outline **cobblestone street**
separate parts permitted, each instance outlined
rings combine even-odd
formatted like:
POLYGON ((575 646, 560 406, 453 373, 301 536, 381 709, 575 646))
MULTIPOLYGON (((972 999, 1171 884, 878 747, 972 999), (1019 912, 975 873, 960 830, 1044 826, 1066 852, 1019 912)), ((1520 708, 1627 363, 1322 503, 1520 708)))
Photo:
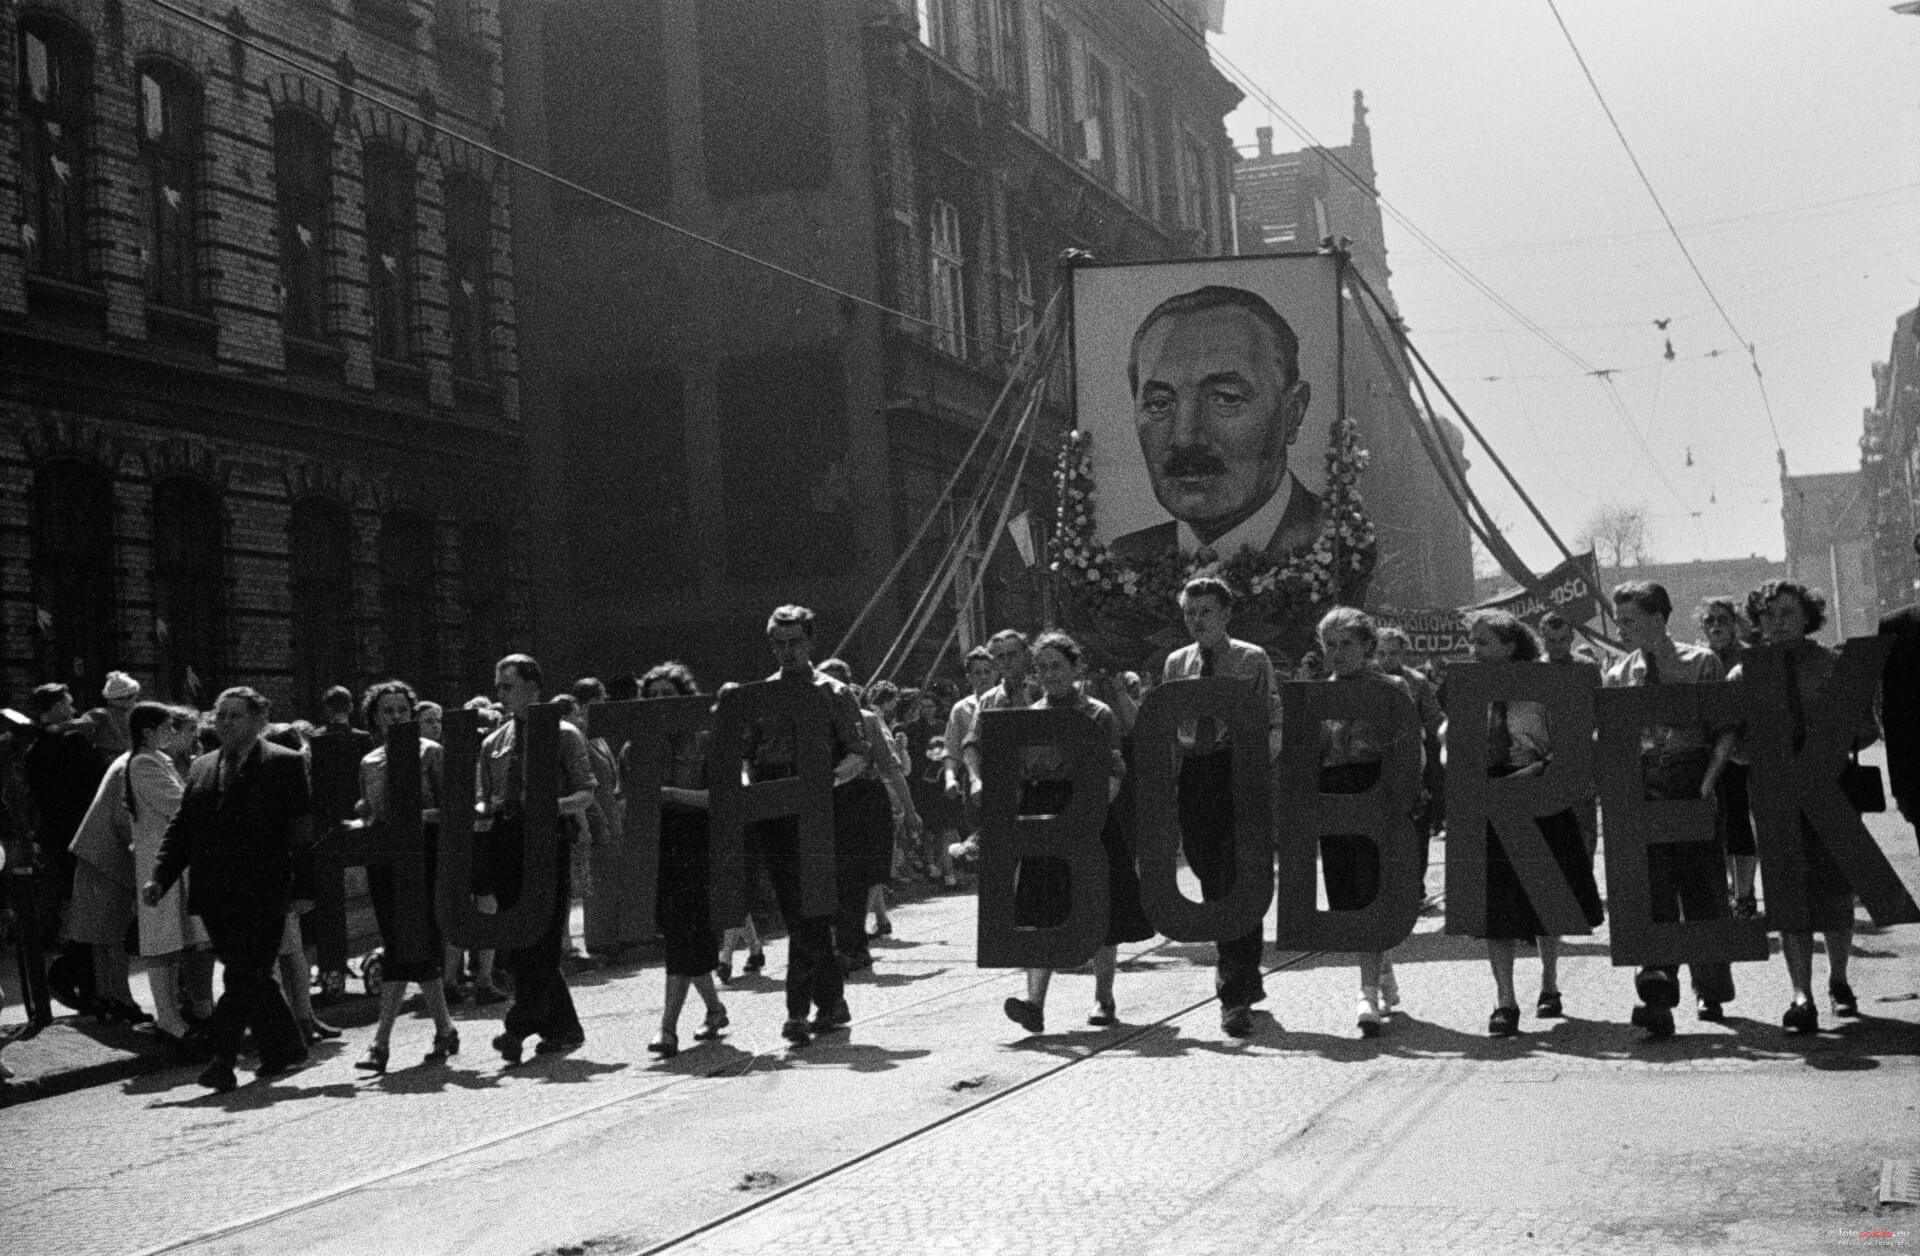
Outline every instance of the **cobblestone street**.
MULTIPOLYGON (((1396 955, 1406 1010, 1378 1040, 1360 1040, 1352 1024, 1355 975, 1339 957, 1280 955, 1251 1039, 1225 1038, 1211 1002, 1210 948, 1157 941, 1122 949, 1118 1029, 1089 1029, 1090 977, 1061 974, 1047 1006, 1049 1033, 1028 1038, 999 1012, 1018 975, 973 967, 974 899, 960 894, 904 904, 875 969, 851 984, 852 1031, 791 1052, 780 1042, 778 981, 747 978, 726 993, 733 1033, 662 1064, 645 1053, 660 998, 657 966, 585 974, 575 983, 589 1039, 584 1050, 504 1072, 486 1046, 493 1021, 468 1012, 453 1067, 401 1066, 429 1045, 426 1021, 404 1019, 395 1035, 395 1071, 372 1081, 351 1070, 371 1029, 355 1028, 305 1072, 209 1097, 187 1066, 0 1111, 9 1170, 0 1189, 0 1225, 8 1251, 274 1253, 840 1252, 1200 1253, 1253 1251, 1614 1252, 1920 1250, 1912 1211, 1876 1205, 1881 1163, 1920 1151, 1920 927, 1859 931, 1854 977, 1865 1015, 1806 1040, 1783 1036, 1777 1019, 1789 996, 1779 962, 1738 966, 1740 994, 1723 1026, 1682 1019, 1676 1039, 1645 1045, 1626 1023, 1632 982, 1606 962, 1604 934, 1569 945, 1562 969, 1568 1019, 1526 1020, 1516 1040, 1485 1036, 1492 989, 1477 942, 1443 936, 1435 914, 1396 955)), ((1874 816, 1871 827, 1909 884, 1919 878, 1906 826, 1874 816)), ((1523 1000, 1538 971, 1522 957, 1523 1000)))

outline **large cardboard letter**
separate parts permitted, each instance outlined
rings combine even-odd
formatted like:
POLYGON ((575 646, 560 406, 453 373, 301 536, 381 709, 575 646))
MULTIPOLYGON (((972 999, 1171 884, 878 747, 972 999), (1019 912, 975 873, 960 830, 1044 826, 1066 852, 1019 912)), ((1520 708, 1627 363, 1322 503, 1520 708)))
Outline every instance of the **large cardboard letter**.
POLYGON ((1210 942, 1241 937, 1260 927, 1273 893, 1270 770, 1268 760, 1268 710, 1250 685, 1223 677, 1159 685, 1146 696, 1135 725, 1136 851, 1143 907, 1159 933, 1179 942, 1210 942), (1178 812, 1178 728, 1184 720, 1223 719, 1231 732, 1235 868, 1232 892, 1224 899, 1199 904, 1185 896, 1177 885, 1176 866, 1182 843, 1178 812))
POLYGON ((1652 919, 1648 847, 1654 843, 1718 843, 1714 799, 1646 800, 1640 756, 1643 726, 1704 724, 1716 730, 1733 726, 1740 717, 1739 686, 1718 682, 1601 689, 1595 696, 1599 735, 1597 776, 1605 821, 1605 849, 1612 965, 1638 967, 1675 964, 1766 960, 1769 953, 1765 924, 1758 920, 1721 919, 1656 923, 1652 919))
MULTIPOLYGON (((428 958, 428 913, 435 909, 425 875, 424 842, 419 756, 419 726, 410 723, 391 727, 385 735, 386 821, 381 824, 350 824, 335 830, 328 857, 339 867, 384 865, 391 871, 394 905, 391 936, 383 933, 381 941, 388 960, 414 961, 428 958)), ((431 956, 437 968, 442 957, 431 956)))
POLYGON ((1418 844, 1411 817, 1419 796, 1422 731, 1413 702, 1382 684, 1288 682, 1281 687, 1283 717, 1277 838, 1279 861, 1277 943, 1288 950, 1373 951, 1391 949, 1413 932, 1423 892, 1418 844), (1323 721, 1363 719, 1380 729, 1387 746, 1379 780, 1363 794, 1331 794, 1318 791, 1323 721), (1328 836, 1359 836, 1373 843, 1380 861, 1380 885, 1374 900, 1362 909, 1322 912, 1317 909, 1316 857, 1320 840, 1328 836))
POLYGON ((1108 923, 1109 873, 1100 837, 1107 808, 1113 749, 1105 732, 1082 711, 1042 708, 982 712, 980 740, 983 787, 977 957, 979 967, 1073 968, 1089 960, 1103 943, 1108 923), (1068 864, 1072 902, 1065 922, 1050 928, 1016 928, 1013 917, 1016 871, 1019 860, 1038 856, 1058 858, 1068 864), (1017 809, 1022 780, 1022 746, 1048 743, 1063 755, 1071 780, 1071 796, 1066 812, 1051 816, 1020 816, 1017 809))
POLYGON ((495 823, 491 832, 499 912, 488 916, 475 910, 470 895, 475 814, 466 783, 478 780, 477 763, 480 750, 477 714, 463 710, 446 712, 443 721, 446 801, 442 808, 442 829, 436 901, 448 943, 464 949, 517 950, 537 943, 555 909, 559 852, 557 792, 560 710, 555 705, 541 704, 529 708, 519 731, 526 741, 518 750, 524 776, 518 823, 495 823))
MULTIPOLYGON (((591 729, 594 736, 606 739, 619 758, 626 799, 623 830, 617 839, 624 848, 617 858, 605 860, 606 871, 618 876, 622 901, 619 907, 621 936, 643 938, 658 934, 656 918, 660 849, 660 789, 670 782, 670 735, 697 733, 712 726, 712 697, 693 695, 670 699, 609 701, 592 705, 591 729)), ((598 884, 604 873, 597 851, 593 876, 598 884)))
POLYGON ((1920 910, 1839 788, 1838 779, 1856 732, 1870 717, 1879 679, 1894 640, 1885 636, 1845 640, 1832 676, 1815 701, 1804 706, 1808 736, 1797 754, 1791 742, 1792 721, 1786 685, 1786 650, 1774 646, 1749 650, 1743 657, 1742 697, 1752 766, 1750 784, 1760 857, 1766 881, 1768 925, 1775 929, 1801 933, 1813 927, 1806 885, 1806 858, 1799 821, 1804 816, 1880 926, 1920 922, 1920 910))
POLYGON ((834 857, 832 729, 828 699, 816 685, 767 680, 728 688, 719 699, 709 762, 712 921, 738 922, 745 916, 745 828, 751 822, 789 816, 796 817, 800 869, 801 909, 807 918, 833 915, 837 909, 834 857), (747 784, 742 777, 743 752, 756 724, 763 721, 791 722, 798 769, 795 776, 747 784))
POLYGON ((1601 684, 1598 669, 1590 664, 1563 665, 1463 664, 1450 667, 1447 676, 1447 751, 1446 933, 1479 936, 1486 928, 1486 831, 1492 825, 1548 935, 1583 935, 1592 931, 1535 822, 1537 818, 1584 805, 1593 777, 1593 692, 1601 684), (1487 776, 1489 705, 1493 702, 1538 702, 1546 705, 1553 752, 1551 766, 1542 774, 1491 779, 1487 776))

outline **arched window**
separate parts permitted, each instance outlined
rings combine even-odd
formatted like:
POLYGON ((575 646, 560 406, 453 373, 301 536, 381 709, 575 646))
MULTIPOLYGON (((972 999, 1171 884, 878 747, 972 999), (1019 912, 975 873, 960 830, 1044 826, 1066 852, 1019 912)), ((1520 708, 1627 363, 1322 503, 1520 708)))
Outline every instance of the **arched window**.
POLYGON ((329 498, 305 497, 293 503, 289 528, 292 670, 300 712, 315 713, 327 688, 338 683, 354 687, 359 679, 353 568, 354 542, 352 516, 345 504, 329 498))
POLYGON ((325 335, 325 250, 332 219, 332 134, 328 127, 312 115, 296 110, 283 110, 274 116, 276 191, 284 325, 287 335, 314 340, 325 335))
POLYGON ((388 144, 369 144, 364 153, 370 310, 373 324, 374 357, 399 363, 414 360, 413 314, 414 245, 416 234, 415 166, 409 154, 388 144))
POLYGON ((386 672, 410 682, 423 693, 438 689, 437 636, 435 618, 435 581, 434 526, 429 516, 396 510, 382 517, 379 545, 379 559, 386 672))
POLYGON ((87 88, 90 53, 84 38, 67 26, 41 15, 23 19, 20 28, 18 82, 21 124, 22 235, 31 271, 73 283, 86 282, 86 170, 87 88))
POLYGON ((446 252, 453 373, 460 378, 483 380, 490 376, 492 199, 488 184, 468 173, 450 174, 445 184, 446 252))
POLYGON ((181 309, 195 309, 200 303, 197 261, 198 162, 201 149, 201 94, 196 80, 167 62, 145 62, 138 70, 141 199, 146 221, 144 276, 148 299, 156 304, 181 309))
POLYGON ((113 496, 111 480, 100 468, 78 462, 58 461, 43 465, 35 473, 31 510, 32 564, 36 652, 42 679, 66 682, 89 693, 119 661, 114 648, 115 608, 113 582, 113 496))
POLYGON ((220 690, 225 663, 224 510, 219 491, 203 481, 176 477, 156 483, 153 496, 155 636, 158 647, 158 671, 165 692, 173 698, 205 705, 220 690))

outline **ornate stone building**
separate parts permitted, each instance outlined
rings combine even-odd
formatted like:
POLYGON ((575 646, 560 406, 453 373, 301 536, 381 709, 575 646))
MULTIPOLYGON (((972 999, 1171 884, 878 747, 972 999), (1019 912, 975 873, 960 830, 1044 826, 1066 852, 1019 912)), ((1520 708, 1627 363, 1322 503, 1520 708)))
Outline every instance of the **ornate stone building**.
POLYGON ((470 140, 496 133, 502 102, 494 0, 238 0, 212 28, 147 0, 0 0, 0 600, 6 691, 15 699, 37 682, 64 680, 91 703, 108 668, 128 669, 156 695, 207 702, 225 684, 254 683, 287 714, 309 714, 325 686, 399 674, 432 696, 457 699, 489 679, 492 658, 527 635, 520 522, 525 517, 507 178, 482 151, 403 115, 435 121, 470 140))
MULTIPOLYGON (((505 15, 511 143, 581 185, 830 286, 826 291, 569 190, 526 183, 517 197, 528 433, 535 452, 536 500, 561 504, 536 520, 542 551, 559 557, 541 572, 542 633, 563 669, 632 669, 675 655, 719 679, 766 667, 762 627, 769 607, 792 599, 817 608, 829 647, 875 589, 951 477, 1060 280, 1055 261, 1071 247, 1110 261, 1227 253, 1232 153, 1221 122, 1240 97, 1204 54, 1205 4, 1126 0, 507 0, 505 15)), ((1046 588, 1007 545, 994 560, 967 628, 1042 622, 1046 588)), ((876 663, 929 575, 929 556, 849 648, 857 665, 876 663)), ((1045 520, 1053 450, 1066 421, 1055 393, 1021 502, 1045 520)), ((955 623, 951 614, 929 634, 928 655, 955 623)))

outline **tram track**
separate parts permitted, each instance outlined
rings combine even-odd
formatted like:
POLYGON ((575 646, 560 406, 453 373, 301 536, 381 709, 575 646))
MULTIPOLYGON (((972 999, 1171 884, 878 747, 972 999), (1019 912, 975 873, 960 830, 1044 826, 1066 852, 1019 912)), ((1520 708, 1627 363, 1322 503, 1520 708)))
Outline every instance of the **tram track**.
MULTIPOLYGON (((658 1080, 482 1138, 338 1183, 286 1203, 138 1250, 134 1256, 152 1256, 187 1251, 264 1229, 347 1198, 467 1158, 505 1147, 625 1105, 653 1100, 694 1083, 746 1077, 773 1060, 793 1055, 804 1060, 805 1049, 796 1052, 770 1031, 745 1038, 735 1036, 725 1040, 745 1055, 731 1056, 709 1067, 658 1080)), ((1217 1002, 1211 994, 1120 1033, 954 1111, 942 1115, 643 1248, 632 1249, 632 1256, 668 1252, 897 1150, 961 1120, 976 1115, 1088 1061, 1132 1045, 1217 1002)), ((853 1029, 880 1024, 936 1005, 966 1003, 984 989, 1018 978, 1020 970, 995 969, 957 986, 895 1004, 854 1020, 853 1029)), ((1261 971, 1269 976, 1312 962, 1333 952, 1317 950, 1288 954, 1261 971)), ((1180 943, 1162 937, 1124 957, 1122 966, 1134 965, 1180 943)), ((1440 902, 1442 894, 1428 898, 1427 907, 1440 902)), ((684 1060, 696 1055, 697 1047, 679 1057, 684 1060)))

